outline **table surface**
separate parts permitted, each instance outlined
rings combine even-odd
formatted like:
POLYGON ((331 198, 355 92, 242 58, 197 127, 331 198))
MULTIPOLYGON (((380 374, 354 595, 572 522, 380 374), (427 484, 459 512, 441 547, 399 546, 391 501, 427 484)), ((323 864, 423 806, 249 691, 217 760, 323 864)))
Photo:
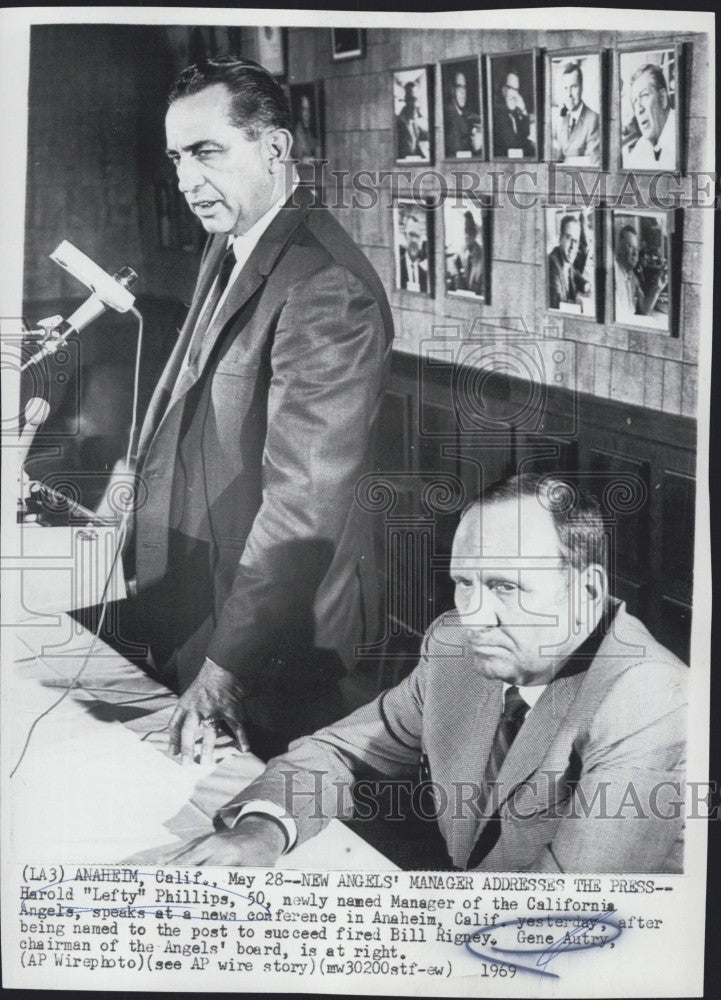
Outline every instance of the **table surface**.
MULTIPOLYGON (((117 863, 135 854, 211 831, 211 814, 261 772, 264 764, 252 754, 240 754, 227 738, 216 750, 216 763, 181 767, 179 759, 167 755, 167 724, 178 698, 100 640, 96 642, 76 685, 66 694, 92 643, 92 636, 71 618, 64 614, 25 624, 19 631, 14 666, 4 676, 6 743, 4 766, 7 774, 22 760, 6 787, 5 807, 9 810, 12 852, 32 863, 117 863)), ((334 819, 322 833, 284 856, 281 867, 291 869, 391 870, 396 866, 341 823, 334 819)))

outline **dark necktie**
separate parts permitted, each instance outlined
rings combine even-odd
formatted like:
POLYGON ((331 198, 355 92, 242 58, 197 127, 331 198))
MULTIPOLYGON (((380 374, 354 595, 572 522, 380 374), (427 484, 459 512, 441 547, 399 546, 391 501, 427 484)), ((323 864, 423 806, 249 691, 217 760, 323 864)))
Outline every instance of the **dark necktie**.
POLYGON ((652 150, 656 161, 660 160, 661 152, 662 152, 661 148, 657 148, 652 150))
POLYGON ((188 355, 188 364, 191 365, 196 362, 201 350, 204 338, 219 301, 228 284, 232 271, 237 261, 232 244, 225 252, 220 261, 216 279, 209 292, 205 304, 196 324, 188 355))
MULTIPOLYGON (((482 790, 480 795, 479 808, 484 809, 490 798, 503 762, 523 723, 530 706, 526 703, 514 685, 506 690, 503 713, 500 718, 484 773, 482 790)), ((499 839, 501 826, 497 809, 486 823, 474 845, 466 865, 466 869, 476 869, 491 851, 499 839)))
POLYGON ((505 758, 523 723, 530 707, 520 694, 516 686, 511 686, 506 690, 503 710, 494 737, 489 758, 484 771, 481 801, 480 805, 483 809, 490 798, 505 758))

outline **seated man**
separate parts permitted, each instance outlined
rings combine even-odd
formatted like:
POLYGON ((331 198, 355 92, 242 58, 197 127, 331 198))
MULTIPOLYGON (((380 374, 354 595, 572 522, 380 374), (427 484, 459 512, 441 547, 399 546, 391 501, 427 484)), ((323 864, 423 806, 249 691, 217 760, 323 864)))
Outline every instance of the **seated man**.
POLYGON ((192 864, 271 865, 296 842, 312 838, 331 818, 351 816, 353 782, 370 774, 397 781, 414 777, 422 753, 428 762, 437 808, 437 820, 454 864, 460 868, 506 871, 614 872, 678 872, 682 870, 686 668, 607 592, 606 528, 596 499, 554 478, 525 475, 494 486, 464 511, 453 542, 451 565, 457 610, 438 617, 425 636, 419 663, 406 679, 345 719, 296 742, 215 816, 216 832, 173 851, 169 860, 192 864))

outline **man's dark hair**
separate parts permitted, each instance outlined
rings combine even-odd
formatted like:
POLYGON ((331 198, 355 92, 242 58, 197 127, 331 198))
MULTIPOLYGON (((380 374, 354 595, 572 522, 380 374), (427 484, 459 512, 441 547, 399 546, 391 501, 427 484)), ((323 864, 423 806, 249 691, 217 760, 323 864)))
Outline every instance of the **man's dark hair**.
POLYGON ((559 236, 562 237, 565 233, 566 226, 570 223, 575 223, 579 224, 579 221, 577 217, 571 214, 568 214, 563 216, 560 223, 559 236))
POLYGON ((638 239, 638 234, 636 228, 630 224, 625 224, 620 230, 618 236, 618 240, 620 243, 621 238, 628 235, 632 235, 638 239))
POLYGON ((534 497, 541 507, 549 512, 553 520, 563 557, 575 569, 582 570, 594 563, 607 569, 607 543, 601 506, 595 496, 583 488, 560 477, 525 473, 508 478, 492 485, 479 496, 469 502, 462 512, 461 519, 472 509, 513 500, 518 501, 525 497, 534 497))
POLYGON ((182 98, 196 94, 209 87, 218 84, 225 85, 231 94, 231 105, 230 118, 233 125, 244 131, 248 139, 255 140, 265 128, 277 128, 292 129, 292 121, 288 102, 282 89, 275 78, 265 68, 251 60, 228 55, 200 60, 199 62, 184 69, 172 86, 168 96, 169 105, 182 98))
POLYGON ((579 85, 583 88, 583 75, 581 66, 579 62, 571 62, 564 67, 563 75, 567 75, 577 71, 579 79, 579 85))

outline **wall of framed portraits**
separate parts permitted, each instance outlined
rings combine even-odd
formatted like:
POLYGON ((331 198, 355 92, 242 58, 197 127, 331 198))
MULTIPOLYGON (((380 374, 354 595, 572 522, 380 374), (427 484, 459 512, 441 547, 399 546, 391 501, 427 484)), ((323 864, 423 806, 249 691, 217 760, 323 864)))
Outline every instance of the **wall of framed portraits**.
MULTIPOLYGON (((421 355, 430 341, 448 334, 503 337, 520 331, 568 343, 572 356, 572 387, 599 398, 640 405, 671 414, 695 415, 701 275, 699 269, 703 209, 665 207, 691 195, 694 172, 710 168, 702 160, 706 128, 704 97, 708 55, 703 37, 580 31, 436 31, 377 29, 359 31, 349 58, 337 59, 328 29, 291 29, 288 40, 288 81, 322 86, 324 103, 324 198, 369 255, 389 290, 396 321, 396 350, 421 355)), ((554 378, 553 366, 541 363, 539 377, 554 378)))

